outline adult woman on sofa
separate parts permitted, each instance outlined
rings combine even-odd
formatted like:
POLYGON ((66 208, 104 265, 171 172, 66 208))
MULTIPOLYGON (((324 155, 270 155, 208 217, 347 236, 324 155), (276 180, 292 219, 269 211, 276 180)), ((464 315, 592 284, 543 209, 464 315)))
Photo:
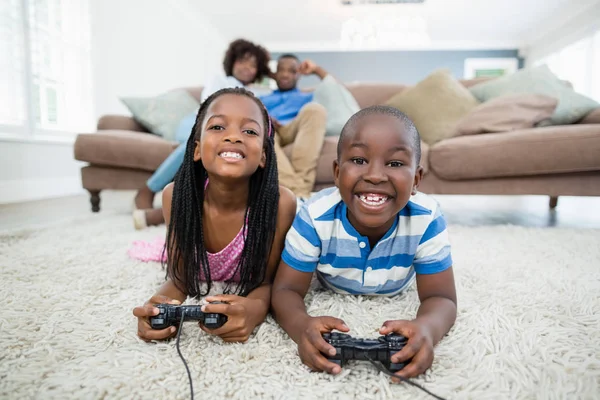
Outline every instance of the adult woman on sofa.
MULTIPOLYGON (((201 97, 201 102, 220 89, 238 87, 242 87, 252 90, 249 85, 262 79, 270 74, 268 63, 271 57, 265 48, 243 39, 239 39, 230 43, 225 55, 223 63, 225 76, 221 75, 216 76, 204 87, 201 97)), ((157 225, 163 222, 162 210, 153 208, 154 196, 173 180, 181 164, 185 150, 185 144, 188 138, 197 113, 193 113, 183 119, 180 123, 176 133, 176 140, 182 144, 172 153, 165 160, 148 180, 145 186, 139 190, 135 197, 135 209, 133 213, 134 225, 136 229, 142 229, 149 225, 157 225)))

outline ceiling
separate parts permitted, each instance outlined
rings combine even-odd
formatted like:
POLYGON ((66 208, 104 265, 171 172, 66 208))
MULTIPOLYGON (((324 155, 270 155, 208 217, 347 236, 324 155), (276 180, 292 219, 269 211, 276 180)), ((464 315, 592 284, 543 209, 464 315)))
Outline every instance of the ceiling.
POLYGON ((272 51, 335 50, 341 48, 341 32, 345 22, 353 18, 354 29, 360 29, 360 36, 370 29, 377 29, 380 35, 369 37, 371 41, 353 42, 348 45, 376 49, 412 48, 436 48, 440 49, 461 48, 522 48, 592 6, 598 4, 600 0, 428 0, 423 4, 396 4, 343 6, 340 0, 191 0, 200 14, 207 17, 227 42, 241 36, 262 44, 272 51), (417 39, 426 34, 422 43, 417 39), (383 41, 383 37, 393 39, 383 41))

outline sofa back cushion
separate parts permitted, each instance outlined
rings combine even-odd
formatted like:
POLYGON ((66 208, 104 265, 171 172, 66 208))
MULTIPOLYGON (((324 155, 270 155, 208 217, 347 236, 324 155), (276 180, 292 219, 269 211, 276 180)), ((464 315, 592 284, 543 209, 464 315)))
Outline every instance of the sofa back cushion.
POLYGON ((346 86, 350 92, 354 97, 361 108, 365 108, 370 106, 383 104, 393 96, 405 90, 408 86, 400 84, 382 83, 354 83, 346 84, 346 86))
POLYGON ((389 99, 386 104, 396 108, 404 113, 413 121, 419 132, 423 141, 432 145, 450 136, 453 132, 454 127, 459 120, 466 115, 479 104, 476 98, 458 81, 452 75, 448 70, 442 69, 434 72, 414 86, 405 90, 389 99))
POLYGON ((512 74, 500 77, 490 82, 486 82, 472 86, 469 90, 482 102, 488 101, 499 96, 510 94, 540 94, 553 97, 558 99, 558 105, 547 125, 566 125, 574 123, 580 120, 592 110, 600 106, 598 102, 574 91, 555 75, 551 71, 547 65, 542 65, 535 67, 522 69, 512 74))
POLYGON ((120 99, 128 108, 137 122, 144 127, 150 132, 160 136, 169 141, 174 141, 177 128, 182 118, 193 112, 197 111, 198 107, 198 101, 185 90, 177 89, 152 97, 122 97, 120 99))
POLYGON ((194 87, 187 87, 183 89, 187 90, 190 95, 196 99, 199 104, 201 101, 201 95, 203 90, 203 86, 196 86, 194 87))
POLYGON ((531 128, 540 122, 550 118, 553 114, 558 104, 558 100, 554 98, 547 96, 535 94, 517 94, 500 96, 491 100, 481 104, 475 108, 465 116, 456 124, 452 137, 457 136, 471 135, 483 133, 515 131, 513 130, 531 128))

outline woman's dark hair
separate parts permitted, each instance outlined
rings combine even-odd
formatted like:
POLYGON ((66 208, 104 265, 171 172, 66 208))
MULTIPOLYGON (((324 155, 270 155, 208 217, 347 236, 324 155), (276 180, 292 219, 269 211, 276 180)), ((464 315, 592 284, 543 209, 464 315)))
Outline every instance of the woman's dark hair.
POLYGON ((243 39, 238 39, 232 42, 231 42, 226 52, 223 63, 224 70, 227 76, 233 76, 233 64, 239 59, 249 54, 255 56, 257 64, 257 72, 253 82, 257 82, 261 80, 266 76, 271 74, 268 64, 270 60, 270 56, 267 50, 263 47, 243 39))
MULTIPOLYGON (((202 125, 209 105, 220 96, 230 94, 249 97, 260 107, 263 116, 265 130, 263 147, 266 155, 266 160, 264 168, 259 167, 250 178, 248 198, 244 222, 245 242, 234 276, 240 272, 240 281, 234 293, 244 296, 262 284, 265 276, 269 256, 275 233, 279 198, 278 172, 274 147, 273 128, 267 111, 260 100, 250 92, 242 88, 228 88, 217 91, 205 100, 200 107, 187 144, 183 163, 176 176, 173 192, 171 214, 165 247, 168 256, 167 267, 167 276, 173 280, 178 289, 192 297, 205 296, 211 289, 211 275, 205 245, 205 234, 203 230, 203 206, 205 195, 205 189, 208 176, 202 161, 195 162, 193 158, 196 145, 202 134, 202 125), (200 267, 207 285, 206 292, 202 292, 200 267)), ((232 281, 228 281, 224 292, 229 294, 232 281)))

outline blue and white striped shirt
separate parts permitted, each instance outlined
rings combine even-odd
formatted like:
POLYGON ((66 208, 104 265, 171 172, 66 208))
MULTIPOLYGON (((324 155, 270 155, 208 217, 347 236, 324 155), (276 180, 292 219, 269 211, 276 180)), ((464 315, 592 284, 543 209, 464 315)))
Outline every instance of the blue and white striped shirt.
POLYGON ((339 293, 352 294, 384 295, 391 296, 397 294, 411 284, 416 274, 432 274, 441 272, 452 266, 451 250, 445 220, 437 203, 433 198, 421 193, 412 196, 407 204, 399 213, 393 225, 377 244, 371 250, 368 238, 358 233, 347 218, 347 208, 337 188, 327 188, 316 194, 301 207, 287 235, 282 260, 292 268, 305 272, 317 272, 317 276, 324 285, 339 293))

